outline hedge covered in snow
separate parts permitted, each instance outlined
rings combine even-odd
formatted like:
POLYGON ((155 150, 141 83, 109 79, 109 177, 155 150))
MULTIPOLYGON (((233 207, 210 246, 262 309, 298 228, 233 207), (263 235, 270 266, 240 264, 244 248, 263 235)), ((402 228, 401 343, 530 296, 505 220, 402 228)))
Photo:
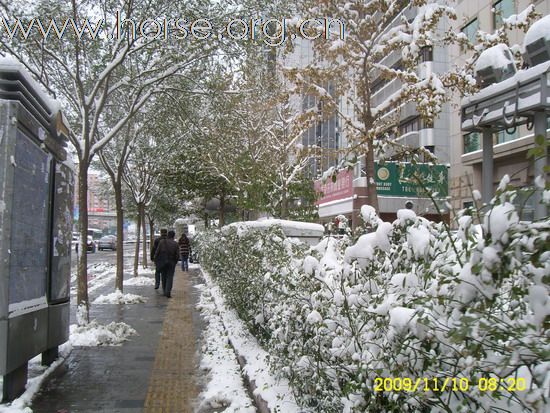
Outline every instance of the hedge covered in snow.
POLYGON ((460 216, 458 233, 451 233, 440 223, 429 222, 408 210, 401 210, 395 223, 382 222, 370 207, 363 207, 364 233, 355 240, 326 238, 313 249, 285 237, 279 227, 257 230, 242 223, 201 235, 199 242, 202 265, 220 286, 226 297, 272 357, 273 368, 288 379, 304 409, 321 412, 435 412, 516 411, 543 411, 549 408, 550 366, 550 298, 550 219, 532 223, 521 222, 509 198, 513 194, 502 192, 486 215, 460 216))

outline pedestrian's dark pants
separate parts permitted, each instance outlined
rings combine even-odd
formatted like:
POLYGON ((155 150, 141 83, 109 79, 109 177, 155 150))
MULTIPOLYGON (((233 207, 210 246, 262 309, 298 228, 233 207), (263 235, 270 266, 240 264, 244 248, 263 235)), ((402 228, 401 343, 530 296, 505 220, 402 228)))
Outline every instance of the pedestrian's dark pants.
POLYGON ((165 263, 161 269, 161 275, 162 279, 163 291, 166 296, 170 296, 173 284, 173 280, 175 269, 176 264, 172 263, 165 263))
POLYGON ((189 267, 188 266, 188 255, 181 255, 181 267, 182 271, 188 271, 189 267))
POLYGON ((156 265, 155 270, 155 289, 158 289, 160 285, 161 277, 161 270, 160 266, 156 265))

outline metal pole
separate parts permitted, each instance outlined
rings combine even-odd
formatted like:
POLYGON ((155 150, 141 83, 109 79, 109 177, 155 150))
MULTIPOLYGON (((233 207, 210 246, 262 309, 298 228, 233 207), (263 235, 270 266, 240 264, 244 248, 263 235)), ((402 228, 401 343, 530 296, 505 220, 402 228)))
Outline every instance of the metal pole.
MULTIPOLYGON (((541 219, 547 217, 547 207, 542 202, 543 189, 535 188, 534 199, 534 216, 535 220, 541 219)), ((534 119, 534 131, 535 137, 541 135, 546 138, 547 120, 547 116, 545 112, 536 112, 534 119)), ((545 156, 535 159, 534 164, 534 178, 541 176, 546 179, 544 168, 548 162, 548 152, 546 151, 545 156)))
POLYGON ((493 157, 493 131, 489 128, 484 128, 483 133, 482 152, 483 156, 482 173, 482 202, 488 205, 493 197, 494 192, 493 183, 494 176, 493 157))

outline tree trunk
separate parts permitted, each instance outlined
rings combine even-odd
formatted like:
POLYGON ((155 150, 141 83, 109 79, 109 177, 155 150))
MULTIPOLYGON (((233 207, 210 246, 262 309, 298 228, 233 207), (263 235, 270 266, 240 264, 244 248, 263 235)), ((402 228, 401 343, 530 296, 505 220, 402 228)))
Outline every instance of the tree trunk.
POLYGON ((149 225, 150 235, 149 239, 150 245, 150 249, 151 249, 154 243, 154 221, 150 216, 149 218, 149 225))
POLYGON ((368 138, 367 143, 367 152, 365 155, 367 186, 368 204, 375 209, 378 214, 379 212, 379 208, 377 192, 376 184, 375 179, 375 164, 373 144, 372 140, 368 138))
POLYGON ((220 196, 219 215, 219 226, 220 228, 224 226, 225 224, 225 197, 223 194, 220 196))
POLYGON ((123 291, 124 263, 123 239, 124 233, 124 216, 122 196, 122 183, 120 179, 116 181, 112 181, 115 194, 116 216, 117 233, 116 258, 117 267, 116 272, 115 289, 118 290, 123 291))
POLYGON ((147 258, 148 252, 147 247, 146 226, 145 205, 144 203, 141 203, 139 207, 141 223, 142 224, 143 240, 142 261, 142 268, 146 269, 148 265, 147 258))
POLYGON ((137 233, 135 250, 134 259, 134 276, 137 277, 138 275, 139 253, 140 249, 140 244, 141 224, 140 215, 138 212, 137 217, 137 233))
POLYGON ((77 313, 77 321, 78 325, 84 325, 89 323, 89 307, 88 286, 87 263, 87 243, 88 221, 87 200, 88 182, 87 184, 88 170, 88 165, 82 159, 79 164, 78 187, 79 223, 78 223, 80 235, 79 246, 80 259, 78 263, 78 268, 77 313))
POLYGON ((280 215, 281 219, 288 219, 288 203, 287 188, 285 183, 283 183, 282 191, 281 210, 280 215))

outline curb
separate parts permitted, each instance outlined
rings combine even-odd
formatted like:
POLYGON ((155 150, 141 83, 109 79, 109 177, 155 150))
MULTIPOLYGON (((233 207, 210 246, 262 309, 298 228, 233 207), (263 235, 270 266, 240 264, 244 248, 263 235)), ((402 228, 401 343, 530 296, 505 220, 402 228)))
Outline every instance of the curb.
POLYGON ((248 390, 253 397, 257 410, 261 413, 271 413, 267 403, 261 396, 258 391, 256 392, 257 387, 254 380, 250 380, 245 370, 246 364, 246 358, 243 356, 238 354, 230 338, 229 343, 237 356, 237 360, 241 368, 241 370, 245 384, 248 390))

